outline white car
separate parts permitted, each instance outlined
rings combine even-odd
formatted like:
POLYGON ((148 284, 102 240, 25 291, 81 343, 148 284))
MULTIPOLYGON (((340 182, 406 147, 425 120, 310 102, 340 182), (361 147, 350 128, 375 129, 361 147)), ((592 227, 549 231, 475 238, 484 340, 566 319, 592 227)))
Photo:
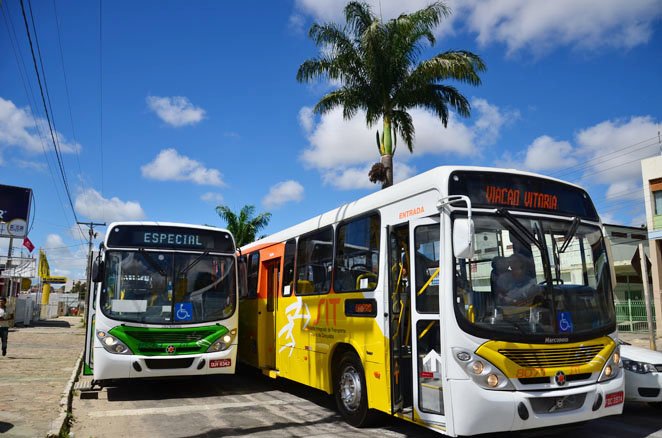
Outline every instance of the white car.
POLYGON ((662 352, 655 351, 634 346, 621 340, 621 353, 623 368, 625 372, 625 401, 642 402, 646 402, 655 407, 662 409, 662 352))

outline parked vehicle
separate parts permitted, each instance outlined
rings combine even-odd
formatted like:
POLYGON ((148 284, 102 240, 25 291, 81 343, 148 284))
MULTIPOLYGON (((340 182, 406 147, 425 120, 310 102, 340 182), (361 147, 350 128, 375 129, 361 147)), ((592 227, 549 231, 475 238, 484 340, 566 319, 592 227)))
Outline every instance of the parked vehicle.
POLYGON ((649 349, 637 347, 621 340, 621 353, 625 378, 625 402, 646 402, 652 406, 662 409, 662 352, 654 351, 649 349))

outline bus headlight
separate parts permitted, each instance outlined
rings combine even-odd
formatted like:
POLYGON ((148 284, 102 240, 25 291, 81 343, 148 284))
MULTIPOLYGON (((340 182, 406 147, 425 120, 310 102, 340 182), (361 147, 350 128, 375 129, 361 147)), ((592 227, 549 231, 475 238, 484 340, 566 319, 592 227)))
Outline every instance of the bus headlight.
POLYGON ((235 339, 237 331, 236 329, 232 329, 232 330, 219 338, 211 344, 207 351, 211 353, 221 351, 227 350, 231 346, 235 339))
POLYGON ((620 370, 622 367, 622 363, 620 353, 620 346, 617 346, 607 362, 603 368, 598 381, 599 382, 607 381, 616 377, 620 374, 620 370))
POLYGON ((132 354, 132 353, 128 346, 121 341, 115 337, 101 330, 97 330, 96 334, 101 343, 105 350, 111 353, 116 354, 132 354))
POLYGON ((483 388, 493 390, 515 390, 514 386, 511 382, 500 369, 483 358, 467 350, 459 348, 452 348, 453 356, 456 361, 470 378, 477 384, 483 388))

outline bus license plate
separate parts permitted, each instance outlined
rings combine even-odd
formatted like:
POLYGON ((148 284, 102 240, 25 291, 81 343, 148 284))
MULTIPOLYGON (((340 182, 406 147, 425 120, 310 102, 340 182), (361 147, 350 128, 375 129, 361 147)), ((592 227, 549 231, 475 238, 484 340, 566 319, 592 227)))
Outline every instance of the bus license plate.
POLYGON ((616 405, 623 403, 624 399, 624 395, 623 391, 613 393, 609 394, 606 395, 605 403, 605 407, 608 407, 616 405))
POLYGON ((216 359, 214 360, 210 360, 209 365, 210 368, 231 367, 231 359, 216 359))

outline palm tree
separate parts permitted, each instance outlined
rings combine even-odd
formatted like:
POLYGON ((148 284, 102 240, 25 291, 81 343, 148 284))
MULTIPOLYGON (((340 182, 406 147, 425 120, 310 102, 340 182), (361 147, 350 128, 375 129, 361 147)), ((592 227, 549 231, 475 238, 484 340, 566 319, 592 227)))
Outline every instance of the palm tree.
POLYGON ((255 209, 254 205, 245 205, 237 216, 228 206, 219 205, 215 208, 217 213, 227 224, 226 228, 232 233, 235 239, 237 248, 256 240, 256 236, 259 231, 267 226, 271 217, 271 213, 265 212, 254 217, 255 209))
POLYGON ((382 182, 384 189, 393 183, 393 156, 396 150, 396 134, 402 138, 412 154, 415 131, 409 110, 415 107, 423 107, 435 113, 446 128, 449 116, 449 106, 462 116, 470 116, 470 103, 457 89, 441 82, 450 79, 476 86, 482 83, 478 74, 487 68, 479 56, 467 51, 446 51, 419 63, 418 59, 426 40, 433 46, 436 41, 433 30, 451 11, 444 3, 436 2, 421 10, 384 22, 374 15, 366 3, 351 1, 344 8, 346 24, 342 28, 335 24, 312 24, 308 35, 320 49, 319 57, 305 61, 298 69, 297 78, 298 82, 309 82, 325 77, 341 85, 322 97, 313 110, 319 115, 342 105, 344 119, 350 119, 360 110, 366 110, 366 124, 370 127, 382 119, 383 125, 382 135, 377 130, 377 145, 382 161, 374 165, 370 173, 371 182, 382 182))

